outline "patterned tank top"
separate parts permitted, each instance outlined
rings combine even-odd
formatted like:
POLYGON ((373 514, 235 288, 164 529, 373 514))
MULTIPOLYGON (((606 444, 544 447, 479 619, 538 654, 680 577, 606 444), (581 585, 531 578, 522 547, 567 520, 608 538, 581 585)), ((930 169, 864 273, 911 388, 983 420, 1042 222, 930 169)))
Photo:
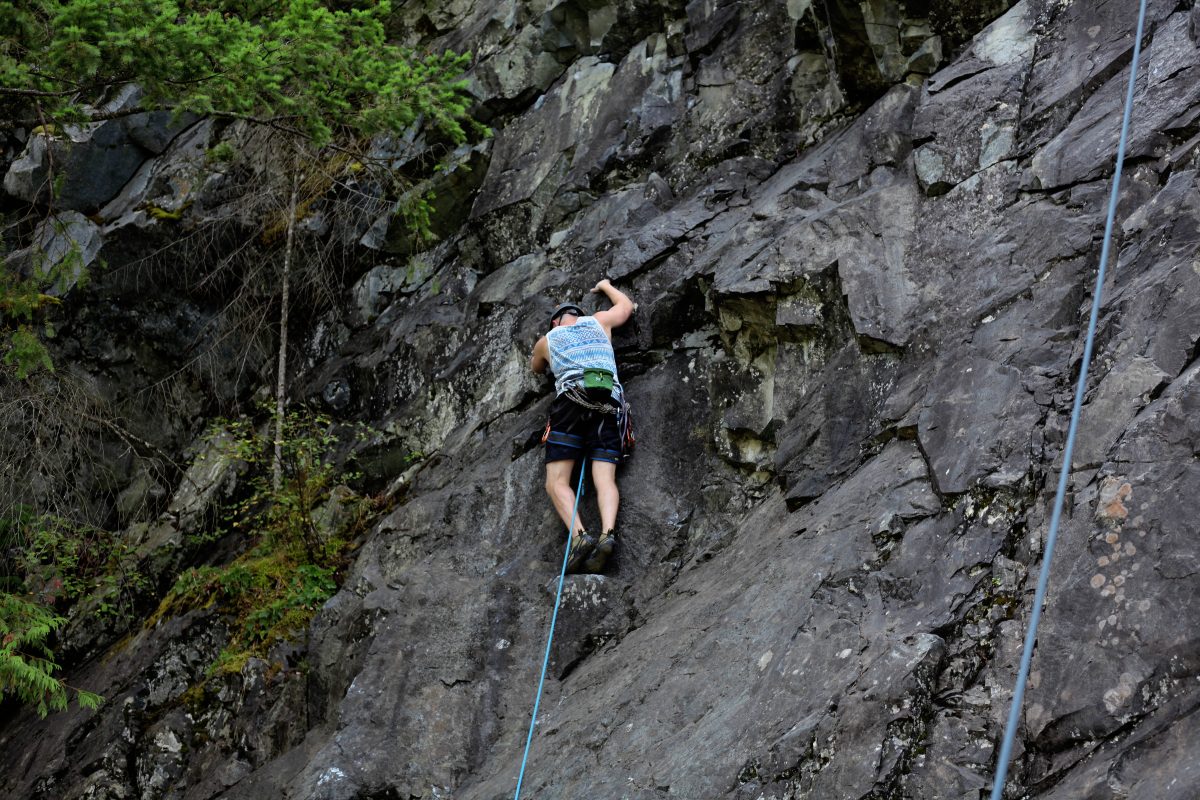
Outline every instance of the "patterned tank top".
POLYGON ((582 386, 584 370, 590 368, 605 369, 612 372, 615 380, 613 393, 619 400, 623 395, 623 390, 616 378, 617 370, 612 346, 600 323, 592 316, 579 317, 573 325, 556 327, 547 333, 551 369, 555 376, 556 393, 561 395, 569 386, 582 386))

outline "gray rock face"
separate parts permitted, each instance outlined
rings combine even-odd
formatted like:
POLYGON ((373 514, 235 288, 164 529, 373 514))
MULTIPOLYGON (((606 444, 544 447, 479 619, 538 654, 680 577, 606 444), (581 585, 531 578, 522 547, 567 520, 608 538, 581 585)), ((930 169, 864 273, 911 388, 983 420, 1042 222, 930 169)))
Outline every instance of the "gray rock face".
MULTIPOLYGON (((195 118, 189 115, 174 121, 169 111, 139 113, 80 127, 69 126, 60 132, 40 132, 30 138, 25 150, 8 168, 3 181, 4 192, 27 203, 43 203, 49 200, 51 180, 61 177, 62 181, 55 202, 58 208, 92 213, 113 198, 146 160, 164 151, 172 139, 195 118), (51 164, 57 173, 51 176, 51 164)), ((141 92, 134 87, 127 87, 100 111, 113 112, 136 108, 141 92)))
POLYGON ((51 295, 64 295, 76 286, 87 269, 95 260, 103 244, 103 239, 99 226, 77 211, 66 211, 51 216, 39 223, 34 233, 33 244, 8 256, 5 260, 6 267, 49 284, 46 288, 51 295), (51 276, 57 276, 57 280, 50 280, 51 276))
MULTIPOLYGON (((638 452, 621 474, 620 550, 606 575, 568 578, 522 796, 564 798, 787 800, 822 798, 977 798, 990 788, 1055 490, 1097 258, 1135 21, 1128 3, 951 3, 922 15, 887 3, 622 2, 450 3, 403 11, 426 40, 477 50, 471 77, 496 134, 451 205, 464 224, 415 256, 386 229, 344 295, 344 310, 307 323, 297 395, 346 419, 367 419, 383 436, 358 456, 367 481, 396 502, 367 535, 339 591, 318 614, 304 642, 197 694, 194 687, 226 634, 215 616, 168 617, 102 657, 76 664, 69 680, 109 695, 103 711, 38 720, 14 709, 0 723, 0 793, 15 796, 345 800, 380 797, 492 800, 513 795, 565 538, 544 494, 540 448, 550 389, 528 373, 528 353, 550 308, 610 276, 639 306, 613 342, 634 410, 638 452)), ((1052 582, 1007 798, 1194 797, 1199 763, 1196 498, 1200 490, 1200 140, 1195 7, 1153 1, 1128 169, 1052 582)), ((161 222, 131 215, 145 198, 164 198, 209 135, 197 126, 146 165, 105 216, 105 252, 130 259, 161 222)), ((170 491, 181 527, 194 526, 228 488, 234 467, 218 458, 191 467, 194 489, 170 491)), ((233 215, 228 176, 203 185, 196 208, 233 215)), ((140 521, 141 543, 168 546, 177 529, 140 521)))
MULTIPOLYGON (((1131 158, 1165 156, 1173 146, 1172 135, 1189 129, 1200 114, 1196 108, 1200 90, 1200 49, 1190 33, 1188 15, 1176 14, 1162 22, 1153 43, 1145 52, 1145 69, 1139 72, 1142 81, 1141 104, 1134 107, 1138 124, 1131 129, 1128 154, 1131 158)), ((1067 126, 1044 146, 1032 161, 1033 177, 1046 189, 1095 179, 1111 167, 1119 133, 1103 123, 1108 113, 1103 109, 1122 103, 1129 75, 1126 67, 1123 82, 1118 79, 1106 82, 1102 91, 1089 96, 1067 126)))

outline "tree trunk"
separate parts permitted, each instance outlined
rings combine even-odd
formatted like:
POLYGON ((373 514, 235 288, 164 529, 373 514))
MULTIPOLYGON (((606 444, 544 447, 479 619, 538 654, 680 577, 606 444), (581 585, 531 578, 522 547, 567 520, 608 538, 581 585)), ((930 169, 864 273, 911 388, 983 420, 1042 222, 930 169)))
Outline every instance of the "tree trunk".
POLYGON ((288 330, 288 318, 290 294, 290 272, 293 253, 294 233, 297 210, 300 175, 297 164, 293 172, 293 184, 289 204, 281 292, 280 329, 277 369, 274 452, 272 470, 274 491, 279 492, 282 486, 282 452, 284 432, 284 417, 286 402, 286 389, 288 330))

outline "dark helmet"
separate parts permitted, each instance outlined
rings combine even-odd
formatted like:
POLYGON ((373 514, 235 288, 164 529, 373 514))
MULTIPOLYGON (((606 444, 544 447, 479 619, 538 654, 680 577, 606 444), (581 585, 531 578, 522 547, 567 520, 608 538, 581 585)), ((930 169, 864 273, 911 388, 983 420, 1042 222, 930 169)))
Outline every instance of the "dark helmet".
POLYGON ((585 312, 577 305, 572 303, 564 303, 555 308, 550 318, 550 323, 553 328, 554 322, 563 316, 569 314, 579 317, 585 316, 585 312))

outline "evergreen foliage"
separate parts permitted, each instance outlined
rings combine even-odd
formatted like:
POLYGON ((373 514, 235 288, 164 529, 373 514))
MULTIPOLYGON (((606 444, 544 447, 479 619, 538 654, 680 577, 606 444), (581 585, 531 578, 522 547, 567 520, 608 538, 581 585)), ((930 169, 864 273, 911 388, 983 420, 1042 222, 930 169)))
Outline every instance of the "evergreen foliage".
POLYGON ((461 77, 470 56, 450 53, 422 55, 386 42, 385 23, 391 12, 390 3, 326 3, 315 0, 257 1, 237 0, 0 0, 0 93, 38 124, 79 122, 155 109, 250 118, 304 135, 319 146, 341 131, 364 135, 405 129, 421 115, 455 141, 462 141, 469 100, 461 77), (145 93, 137 108, 105 114, 90 108, 117 87, 137 83, 145 93))
POLYGON ((128 618, 131 593, 148 589, 145 577, 136 571, 136 559, 118 537, 97 528, 73 525, 58 517, 37 514, 29 506, 15 506, 0 518, 0 695, 9 694, 34 707, 41 716, 65 708, 72 691, 81 707, 94 708, 103 700, 99 695, 69 687, 54 675, 59 669, 48 642, 53 632, 66 622, 54 608, 95 597, 94 609, 97 614, 128 618), (36 589, 36 596, 27 594, 36 589))
POLYGON ((58 669, 46 639, 66 621, 44 607, 12 594, 0 592, 0 694, 11 693, 21 701, 34 707, 39 715, 44 717, 52 710, 64 710, 68 703, 68 691, 74 692, 76 701, 83 708, 95 708, 103 701, 98 695, 69 687, 52 675, 58 669))

